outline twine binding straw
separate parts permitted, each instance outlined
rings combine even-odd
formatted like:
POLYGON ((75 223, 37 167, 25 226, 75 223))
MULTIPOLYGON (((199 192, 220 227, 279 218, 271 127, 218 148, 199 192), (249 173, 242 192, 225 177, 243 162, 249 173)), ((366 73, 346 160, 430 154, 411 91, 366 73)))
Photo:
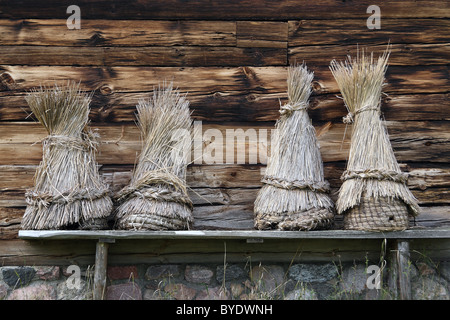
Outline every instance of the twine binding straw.
POLYGON ((312 91, 311 83, 314 75, 308 71, 304 64, 288 68, 288 103, 280 108, 280 119, 276 122, 277 133, 272 148, 265 175, 262 179, 263 185, 258 194, 254 204, 255 220, 255 229, 304 230, 325 229, 331 227, 334 219, 334 205, 328 194, 330 185, 324 179, 323 166, 315 130, 307 113, 308 101, 312 91))
POLYGON ((343 183, 340 189, 336 206, 337 214, 344 214, 344 228, 351 229, 378 231, 390 231, 407 229, 409 222, 408 215, 415 216, 419 213, 419 207, 416 200, 406 185, 407 173, 402 173, 395 157, 388 135, 386 127, 380 118, 380 111, 382 88, 384 84, 388 58, 390 53, 388 48, 377 60, 371 53, 370 57, 359 51, 354 61, 349 56, 345 62, 332 61, 330 69, 339 86, 348 114, 343 120, 346 124, 353 123, 349 155, 347 167, 341 178, 343 183))
POLYGON ((187 154, 192 146, 190 137, 192 125, 189 108, 189 101, 176 90, 171 82, 168 86, 164 83, 163 87, 155 88, 153 98, 148 101, 141 100, 137 106, 137 117, 143 140, 143 147, 130 184, 118 192, 114 197, 118 205, 115 216, 116 228, 121 229, 146 230, 162 230, 189 229, 193 221, 192 213, 193 205, 188 195, 185 179, 187 163, 187 154))
POLYGON ((107 219, 111 213, 112 205, 108 188, 101 180, 95 159, 95 152, 97 148, 99 136, 87 128, 89 111, 89 105, 91 97, 80 90, 79 84, 69 83, 66 88, 55 87, 50 89, 42 88, 34 90, 27 95, 26 99, 33 113, 49 134, 42 142, 43 148, 42 160, 36 171, 34 178, 34 187, 26 191, 25 195, 27 207, 20 226, 24 229, 71 229, 75 228, 86 229, 104 229, 108 227, 107 219))

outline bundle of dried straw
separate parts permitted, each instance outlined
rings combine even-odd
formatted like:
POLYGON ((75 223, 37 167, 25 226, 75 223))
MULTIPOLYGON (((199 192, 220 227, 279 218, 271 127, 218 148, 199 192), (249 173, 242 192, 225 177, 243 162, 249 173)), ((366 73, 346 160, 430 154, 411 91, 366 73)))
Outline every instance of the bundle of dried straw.
POLYGON ((193 221, 192 212, 193 206, 188 194, 185 180, 188 154, 191 146, 191 132, 192 122, 189 109, 189 101, 173 88, 173 83, 155 89, 151 100, 141 100, 137 106, 137 116, 138 124, 143 140, 142 150, 130 184, 119 192, 115 198, 119 205, 115 215, 116 227, 120 229, 155 230, 188 229, 193 221))
POLYGON ((308 230, 328 228, 332 225, 334 216, 334 204, 328 195, 329 187, 328 182, 324 180, 323 165, 315 131, 307 112, 309 98, 312 92, 311 83, 315 74, 309 72, 304 64, 289 67, 287 83, 288 87, 288 104, 282 106, 280 111, 281 115, 276 124, 277 133, 272 145, 271 156, 268 163, 265 175, 262 180, 263 186, 258 194, 254 205, 255 219, 255 227, 259 229, 308 230))
POLYGON ((382 89, 385 79, 385 74, 390 53, 388 48, 383 54, 376 59, 373 54, 365 56, 364 51, 358 51, 356 59, 347 58, 346 63, 333 60, 330 67, 332 73, 337 82, 349 114, 344 119, 344 123, 354 123, 347 167, 341 178, 343 183, 340 189, 336 207, 339 214, 344 213, 344 227, 350 229, 381 231, 402 230, 407 228, 409 224, 408 214, 415 216, 420 212, 416 200, 406 185, 407 175, 401 172, 392 148, 385 125, 380 118, 380 112, 382 89))
POLYGON ((89 110, 90 96, 80 90, 79 84, 69 83, 65 88, 55 87, 50 89, 42 88, 37 89, 28 94, 26 99, 34 115, 45 128, 49 134, 43 141, 43 158, 34 176, 34 187, 26 192, 27 207, 22 222, 22 229, 62 229, 67 228, 102 229, 107 227, 107 218, 110 214, 113 206, 107 186, 103 184, 97 169, 95 158, 98 134, 87 129, 89 110))

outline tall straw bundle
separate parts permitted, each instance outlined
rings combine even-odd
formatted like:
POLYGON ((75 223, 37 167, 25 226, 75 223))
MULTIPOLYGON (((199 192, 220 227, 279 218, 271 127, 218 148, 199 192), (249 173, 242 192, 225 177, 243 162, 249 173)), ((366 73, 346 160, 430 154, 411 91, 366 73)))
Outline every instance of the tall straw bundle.
POLYGON ((381 95, 390 52, 388 48, 378 59, 374 58, 373 53, 369 56, 359 51, 354 61, 349 56, 345 63, 332 60, 330 68, 332 73, 337 82, 349 114, 344 119, 344 123, 354 123, 347 167, 341 178, 343 183, 340 189, 336 206, 338 214, 345 213, 344 220, 345 228, 352 229, 379 231, 404 230, 409 224, 408 213, 414 216, 420 212, 416 200, 406 185, 407 175, 401 171, 394 154, 385 125, 380 118, 381 95))
POLYGON ((113 206, 108 189, 103 183, 98 172, 95 157, 98 134, 87 129, 89 110, 90 96, 81 91, 77 83, 69 83, 66 88, 55 87, 50 89, 42 88, 36 89, 27 95, 26 99, 33 113, 49 134, 43 141, 43 157, 34 177, 34 187, 26 192, 27 207, 22 222, 22 229, 62 229, 67 228, 102 229, 107 227, 107 218, 110 214, 113 206))
POLYGON ((287 83, 288 87, 288 104, 282 106, 280 111, 281 115, 276 124, 277 134, 272 145, 271 156, 267 166, 266 173, 262 181, 264 185, 259 192, 254 204, 255 220, 255 227, 259 229, 308 230, 327 228, 331 226, 334 216, 334 205, 327 193, 330 185, 324 180, 323 165, 315 131, 307 112, 309 98, 312 92, 311 83, 315 74, 309 72, 304 64, 289 67, 287 83))
POLYGON ((177 229, 188 229, 193 221, 192 213, 193 205, 187 193, 186 181, 187 154, 190 150, 191 143, 190 134, 192 123, 189 108, 189 101, 177 91, 173 89, 173 83, 166 86, 154 89, 153 98, 147 101, 142 99, 137 106, 137 116, 138 124, 143 140, 142 150, 130 184, 119 192, 115 198, 119 204, 116 213, 116 226, 120 229, 164 230, 177 229))

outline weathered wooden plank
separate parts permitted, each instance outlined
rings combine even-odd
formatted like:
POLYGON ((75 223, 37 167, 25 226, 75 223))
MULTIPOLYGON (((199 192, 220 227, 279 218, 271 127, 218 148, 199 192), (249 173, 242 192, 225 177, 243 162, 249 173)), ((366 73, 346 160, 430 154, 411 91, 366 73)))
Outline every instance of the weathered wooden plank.
MULTIPOLYGON (((438 44, 391 44, 389 62, 390 66, 398 65, 405 66, 434 65, 447 65, 450 58, 450 43, 440 43, 438 44)), ((289 47, 289 62, 292 63, 305 61, 309 66, 325 65, 329 65, 331 60, 335 59, 339 61, 345 60, 348 55, 354 56, 354 45, 347 46, 339 45, 325 45, 320 46, 311 46, 289 47)), ((373 52, 378 55, 386 49, 386 44, 381 45, 373 45, 359 49, 364 49, 368 52, 373 52)))
POLYGON ((86 231, 82 230, 44 230, 40 231, 28 230, 21 231, 19 235, 21 239, 34 240, 43 240, 92 239, 96 240, 101 239, 111 239, 115 240, 122 239, 217 239, 229 240, 234 239, 323 239, 424 239, 450 239, 450 228, 439 228, 437 229, 411 229, 402 231, 384 232, 376 232, 353 230, 322 230, 306 232, 269 230, 265 231, 256 230, 246 231, 197 231, 193 230, 171 231, 135 231, 113 230, 86 231))
POLYGON ((219 47, 236 46, 236 21, 194 21, 190 20, 184 21, 132 20, 95 20, 83 19, 82 28, 75 30, 67 30, 66 19, 22 19, 20 20, 0 20, 0 34, 2 34, 0 45, 67 46, 130 46, 134 47, 145 46, 214 46, 219 47))
MULTIPOLYGON (((168 67, 84 67, 62 66, 0 66, 0 95, 10 95, 11 91, 18 92, 27 91, 42 85, 52 86, 56 83, 63 84, 70 80, 80 82, 82 89, 88 91, 97 90, 104 96, 119 92, 151 92, 154 86, 165 79, 171 79, 182 92, 188 92, 190 96, 204 95, 211 99, 218 98, 222 95, 247 95, 250 100, 254 101, 259 95, 264 97, 279 98, 286 98, 286 82, 287 72, 286 67, 232 67, 228 68, 210 67, 188 67, 184 68, 168 67)), ((387 69, 387 84, 383 91, 389 94, 398 93, 446 93, 450 88, 448 73, 448 66, 393 66, 387 69)), ((339 93, 338 87, 328 67, 323 66, 311 67, 316 75, 313 84, 314 94, 330 94, 339 93)))
MULTIPOLYGON (((210 206, 195 206, 193 213, 194 219, 193 230, 201 231, 206 230, 233 230, 233 232, 245 230, 254 230, 254 225, 252 204, 246 205, 232 205, 210 206)), ((409 224, 410 228, 424 228, 422 227, 437 228, 450 227, 450 206, 433 206, 431 207, 421 207, 421 214, 417 217, 411 220, 409 224)), ((20 230, 20 224, 25 208, 14 208, 14 211, 9 208, 0 207, 0 216, 4 217, 0 221, 9 220, 0 227, 0 239, 5 240, 12 239, 16 239, 20 230)), ((336 216, 332 229, 338 230, 343 229, 342 216, 336 216)))
MULTIPOLYGON (((216 94, 188 94, 193 118, 198 120, 231 121, 253 122, 258 121, 276 121, 279 117, 280 100, 282 104, 286 102, 285 93, 272 94, 237 92, 216 94)), ((383 97, 382 110, 385 119, 395 121, 424 120, 450 120, 450 115, 446 107, 449 103, 449 94, 413 94, 401 95, 391 94, 383 97)), ((134 122, 136 118, 136 102, 141 99, 146 99, 150 94, 146 92, 102 94, 99 90, 94 92, 93 99, 91 103, 90 120, 94 122, 134 122)), ((345 116, 347 111, 341 99, 331 94, 311 96, 309 114, 314 121, 340 121, 345 116)), ((25 100, 23 92, 12 95, 0 96, 0 121, 18 121, 33 120, 30 109, 25 100)))
MULTIPOLYGON (((365 261, 369 260, 378 261, 382 239, 306 239, 300 240, 292 239, 268 239, 261 243, 248 243, 243 239, 227 240, 206 238, 189 240, 183 239, 118 240, 109 249, 109 264, 168 263, 223 263, 226 253, 226 262, 246 263, 273 262, 284 262, 288 263, 310 261, 324 262, 365 261)), ((78 240, 75 247, 73 240, 45 241, 27 241, 19 239, 0 241, 0 262, 4 265, 90 265, 94 264, 95 248, 95 240, 78 240)), ((450 256, 450 243, 448 239, 418 239, 410 243, 411 259, 415 259, 426 253, 427 257, 439 261, 446 261, 450 256)))
MULTIPOLYGON (((246 189, 252 189, 261 187, 261 178, 264 173, 266 165, 245 165, 229 164, 227 165, 189 165, 187 169, 187 183, 192 188, 198 189, 215 188, 231 190, 243 188, 246 189)), ((426 165, 434 167, 428 168, 421 163, 409 162, 405 164, 400 164, 402 171, 407 172, 409 176, 407 183, 409 188, 413 190, 425 190, 431 188, 442 188, 450 186, 450 169, 446 163, 441 164, 435 163, 426 165)), ((0 190, 7 193, 0 199, 5 200, 9 197, 15 199, 26 189, 33 185, 33 178, 37 165, 21 165, 17 166, 9 165, 0 165, 0 190)), ((116 192, 129 183, 132 173, 133 165, 102 165, 99 172, 112 191, 116 192)), ((340 178, 346 166, 345 162, 324 162, 324 174, 326 178, 330 183, 332 187, 339 187, 341 183, 340 178)), ((201 193, 198 196, 199 198, 204 195, 201 193)), ((224 199, 229 197, 224 196, 224 199)))
POLYGON ((292 20, 288 22, 289 28, 289 36, 288 43, 290 47, 309 45, 346 45, 350 44, 367 45, 385 45, 388 41, 393 44, 413 44, 444 43, 448 42, 448 35, 450 32, 450 23, 448 19, 386 19, 382 12, 381 29, 372 30, 368 29, 364 19, 330 20, 292 20))
MULTIPOLYGON (((182 0, 167 0, 163 1, 145 0, 121 0, 112 2, 85 0, 80 0, 76 3, 81 9, 82 19, 98 19, 102 18, 117 19, 202 19, 212 20, 247 19, 276 20, 299 19, 319 19, 358 18, 365 20, 371 15, 366 13, 367 9, 373 2, 364 0, 356 2, 321 0, 312 2, 306 1, 284 0, 280 1, 258 0, 234 0, 214 2, 203 0, 186 1, 182 0)), ((448 3, 435 0, 412 1, 406 0, 381 0, 376 3, 381 9, 382 18, 434 18, 449 17, 448 3)), ((64 0, 18 0, 13 2, 4 3, 0 5, 0 18, 52 18, 65 19, 69 16, 66 12, 67 8, 72 2, 64 0)))
POLYGON ((184 46, 122 47, 85 47, 41 46, 0 46, 0 52, 3 64, 14 65, 43 65, 66 66, 70 65, 89 66, 204 66, 239 66, 243 65, 258 66, 286 65, 287 49, 279 48, 242 48, 232 47, 184 46))
POLYGON ((281 48, 287 48, 288 44, 288 26, 287 22, 275 21, 277 22, 269 21, 236 21, 236 35, 237 47, 258 47, 281 48))
MULTIPOLYGON (((271 136, 274 125, 241 123, 231 123, 227 124, 198 124, 202 133, 193 138, 193 145, 194 151, 191 157, 195 164, 223 164, 228 163, 247 164, 258 164, 267 162, 267 158, 270 154, 271 136)), ((398 161, 426 162, 447 162, 450 139, 450 131, 442 131, 449 123, 436 121, 430 122, 423 121, 407 122, 386 121, 391 142, 398 161)), ((7 165, 38 164, 42 157, 42 147, 38 142, 46 137, 46 132, 39 124, 26 122, 22 123, 11 123, 5 122, 0 125, 0 131, 5 132, 0 138, 0 164, 7 165)), ((97 125, 92 128, 97 129, 102 138, 97 159, 100 164, 133 164, 141 148, 141 144, 138 130, 134 124, 120 125, 97 125)), ((340 124, 326 124, 317 128, 323 162, 347 160, 350 138, 351 127, 340 124)))

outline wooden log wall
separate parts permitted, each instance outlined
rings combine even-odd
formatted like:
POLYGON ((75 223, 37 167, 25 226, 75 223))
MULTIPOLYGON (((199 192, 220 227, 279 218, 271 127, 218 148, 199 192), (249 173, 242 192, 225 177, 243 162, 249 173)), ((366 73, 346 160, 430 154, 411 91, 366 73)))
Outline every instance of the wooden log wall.
MULTIPOLYGON (((235 142, 236 158, 242 152, 246 153, 245 161, 226 163, 224 146, 222 158, 213 163, 204 159, 189 166, 188 181, 194 203, 195 229, 253 229, 253 204, 267 160, 265 150, 270 147, 270 133, 279 115, 279 106, 286 101, 286 72, 288 64, 305 61, 315 75, 310 114, 319 137, 326 176, 332 186, 332 197, 336 199, 341 173, 345 170, 351 128, 341 123, 346 111, 328 66, 332 59, 344 59, 347 54, 355 54, 358 46, 380 53, 391 43, 392 49, 382 110, 396 156, 404 171, 410 174, 408 184, 419 201, 423 212, 415 221, 416 225, 429 227, 450 226, 450 116, 449 109, 450 7, 448 1, 423 0, 377 1, 381 11, 381 30, 369 30, 365 22, 370 15, 366 11, 373 1, 283 0, 209 1, 204 0, 124 1, 76 1, 81 10, 81 29, 69 30, 66 25, 68 1, 19 0, 0 3, 0 237, 10 248, 24 246, 17 236, 25 206, 24 191, 33 185, 33 175, 42 155, 40 140, 46 136, 43 128, 35 122, 24 99, 26 92, 37 86, 64 83, 68 80, 81 81, 82 88, 93 93, 91 124, 101 133, 102 141, 97 157, 102 175, 115 191, 127 184, 140 147, 139 134, 135 124, 135 106, 138 100, 150 96, 153 86, 165 79, 174 81, 181 91, 188 93, 194 119, 201 122, 203 132, 221 132, 225 138, 227 130, 234 129, 241 138, 247 134, 249 138, 235 142), (267 144, 257 144, 263 134, 268 134, 267 144)), ((214 141, 206 133, 200 142, 206 147, 214 141)))

